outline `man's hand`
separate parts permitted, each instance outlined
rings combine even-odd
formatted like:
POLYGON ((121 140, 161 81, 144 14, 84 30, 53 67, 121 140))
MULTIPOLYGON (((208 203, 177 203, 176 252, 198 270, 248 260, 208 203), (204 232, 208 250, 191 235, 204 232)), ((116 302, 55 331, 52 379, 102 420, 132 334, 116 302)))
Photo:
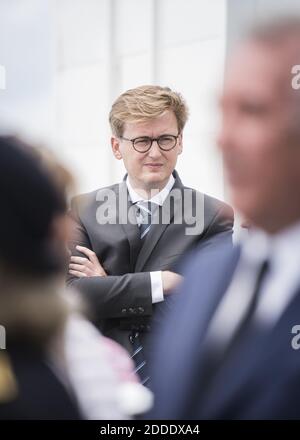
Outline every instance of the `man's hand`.
POLYGON ((69 273, 77 277, 88 277, 99 276, 103 277, 107 275, 100 263, 95 253, 89 249, 85 247, 81 246, 76 246, 76 249, 85 255, 88 258, 83 257, 71 256, 70 260, 69 269, 69 273))
POLYGON ((183 277, 173 272, 169 271, 162 271, 162 282, 164 294, 170 294, 178 285, 181 281, 182 281, 183 277))

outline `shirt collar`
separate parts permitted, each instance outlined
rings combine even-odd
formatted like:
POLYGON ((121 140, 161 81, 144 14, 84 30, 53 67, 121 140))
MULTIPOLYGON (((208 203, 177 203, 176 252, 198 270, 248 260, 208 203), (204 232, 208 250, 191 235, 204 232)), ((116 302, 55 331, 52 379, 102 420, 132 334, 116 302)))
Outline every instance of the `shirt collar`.
POLYGON ((147 200, 143 198, 138 194, 136 192, 133 188, 131 184, 130 183, 129 178, 127 175, 126 182, 126 183, 130 197, 132 203, 135 203, 143 201, 149 201, 158 205, 162 206, 165 200, 169 194, 175 182, 175 180, 172 174, 171 174, 169 179, 166 185, 162 190, 149 200, 147 200))
POLYGON ((259 229, 255 229, 249 233, 249 235, 244 244, 242 251, 244 258, 255 263, 259 263, 268 258, 272 263, 280 265, 287 259, 292 260, 299 266, 300 258, 300 221, 274 235, 270 235, 259 229))

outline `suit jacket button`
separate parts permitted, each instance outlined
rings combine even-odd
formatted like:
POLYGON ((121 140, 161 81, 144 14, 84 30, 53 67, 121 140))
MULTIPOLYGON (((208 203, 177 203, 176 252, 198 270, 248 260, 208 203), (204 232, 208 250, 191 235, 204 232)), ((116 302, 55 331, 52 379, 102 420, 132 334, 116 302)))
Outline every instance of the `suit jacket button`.
POLYGON ((143 313, 145 311, 143 307, 138 307, 138 309, 139 313, 143 313))

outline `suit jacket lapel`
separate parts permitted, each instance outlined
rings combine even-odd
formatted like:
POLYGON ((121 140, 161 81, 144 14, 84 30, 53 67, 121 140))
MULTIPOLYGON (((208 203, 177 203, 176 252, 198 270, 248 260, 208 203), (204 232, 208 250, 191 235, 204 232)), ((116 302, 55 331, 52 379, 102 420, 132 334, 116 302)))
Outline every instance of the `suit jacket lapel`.
POLYGON ((131 272, 134 272, 135 263, 141 247, 142 243, 140 237, 140 232, 138 226, 135 222, 135 217, 133 205, 129 198, 126 182, 124 181, 119 184, 119 190, 117 193, 117 210, 118 216, 117 220, 120 224, 126 235, 129 242, 130 250, 130 264, 131 272))
MULTIPOLYGON (((135 272, 141 272, 154 249, 165 230, 172 222, 174 217, 182 208, 182 203, 175 196, 174 200, 174 204, 170 202, 171 192, 170 192, 165 201, 163 205, 158 207, 160 208, 156 210, 153 216, 153 223, 148 234, 145 239, 142 247, 136 261, 135 272), (169 220, 169 222, 163 222, 163 218, 169 220), (167 208, 170 207, 170 210, 167 208)), ((175 182, 171 191, 176 188, 179 192, 183 190, 183 186, 181 181, 176 171, 174 171, 173 174, 175 178, 175 182)))

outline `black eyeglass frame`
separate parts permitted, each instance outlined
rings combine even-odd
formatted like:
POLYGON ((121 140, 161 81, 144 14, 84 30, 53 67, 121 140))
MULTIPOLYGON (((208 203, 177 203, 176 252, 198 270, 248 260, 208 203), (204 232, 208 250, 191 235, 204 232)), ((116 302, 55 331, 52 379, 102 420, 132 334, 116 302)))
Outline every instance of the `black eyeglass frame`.
POLYGON ((123 137, 123 136, 119 138, 122 140, 129 141, 131 142, 134 149, 136 151, 142 154, 148 152, 151 148, 154 141, 156 141, 159 147, 162 151, 170 151, 176 147, 179 136, 180 138, 181 133, 180 131, 177 135, 165 134, 162 135, 157 138, 151 138, 147 136, 141 136, 131 139, 123 137), (138 150, 135 146, 135 142, 139 139, 145 139, 150 140, 150 144, 148 149, 143 151, 138 150), (171 137, 174 139, 174 145, 170 148, 167 149, 160 146, 159 141, 162 138, 166 136, 171 137))

